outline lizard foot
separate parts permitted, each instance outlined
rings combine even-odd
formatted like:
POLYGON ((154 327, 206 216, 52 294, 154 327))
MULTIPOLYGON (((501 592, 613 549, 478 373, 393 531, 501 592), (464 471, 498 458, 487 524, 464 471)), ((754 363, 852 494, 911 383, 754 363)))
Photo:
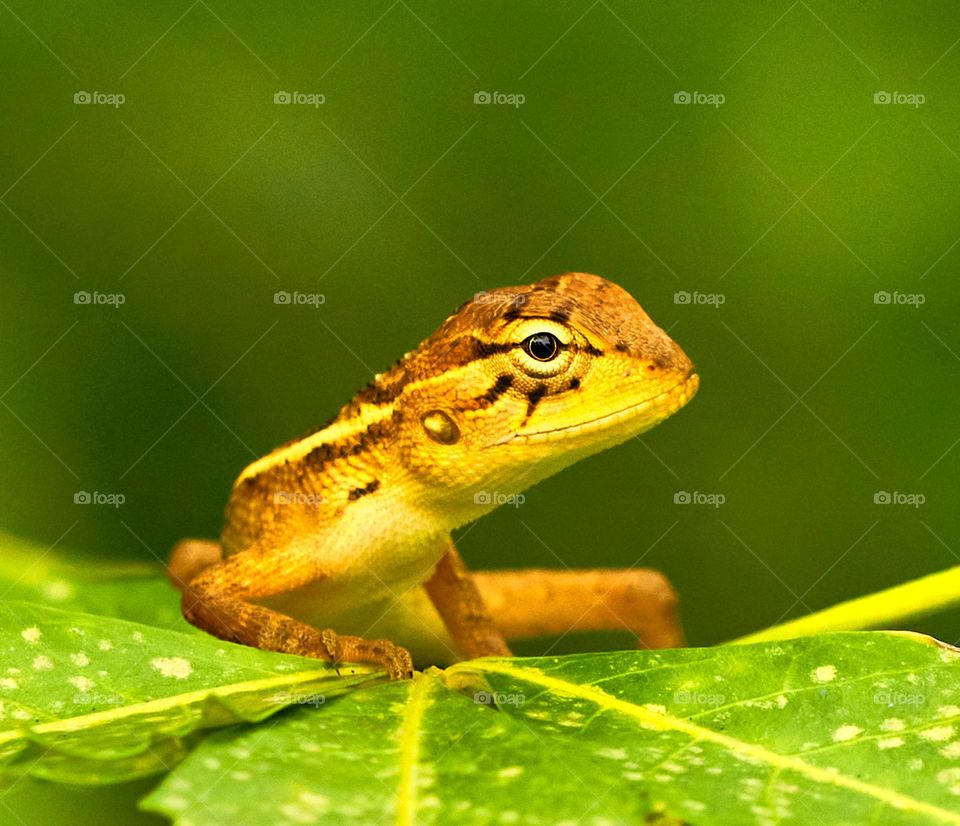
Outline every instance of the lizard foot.
POLYGON ((342 661, 355 662, 382 666, 387 672, 391 679, 402 679, 411 678, 413 674, 413 664, 411 654, 404 648, 384 639, 370 640, 358 636, 339 635, 330 629, 325 629, 320 633, 329 659, 337 668, 342 661))

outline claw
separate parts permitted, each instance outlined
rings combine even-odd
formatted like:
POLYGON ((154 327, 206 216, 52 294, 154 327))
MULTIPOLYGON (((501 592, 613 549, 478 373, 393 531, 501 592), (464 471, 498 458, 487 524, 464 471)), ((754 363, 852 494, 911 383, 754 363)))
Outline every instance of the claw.
POLYGON ((339 636, 331 629, 325 629, 320 632, 322 644, 326 651, 327 657, 333 666, 338 676, 341 676, 340 667, 342 649, 340 643, 339 636))
POLYGON ((398 646, 392 646, 390 661, 387 665, 388 673, 391 679, 411 679, 413 675, 413 664, 411 655, 406 649, 398 646))

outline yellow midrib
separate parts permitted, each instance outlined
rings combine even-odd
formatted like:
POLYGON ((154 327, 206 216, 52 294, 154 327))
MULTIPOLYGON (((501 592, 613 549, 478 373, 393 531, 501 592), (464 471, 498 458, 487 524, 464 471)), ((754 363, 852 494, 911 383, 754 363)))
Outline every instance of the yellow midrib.
POLYGON ((869 796, 896 809, 928 814, 946 823, 960 824, 960 815, 909 796, 818 767, 792 756, 782 755, 755 744, 742 741, 671 715, 654 711, 646 707, 622 700, 598 688, 576 684, 549 675, 537 669, 516 667, 498 661, 478 661, 466 664, 465 668, 502 674, 527 681, 553 691, 586 700, 598 706, 633 718, 655 729, 680 731, 698 740, 710 742, 742 755, 747 755, 778 769, 793 771, 814 781, 846 789, 869 796))
MULTIPOLYGON (((104 711, 43 723, 24 729, 16 729, 0 732, 0 744, 34 734, 61 734, 80 730, 143 714, 164 711, 202 701, 211 696, 221 698, 237 694, 292 686, 322 678, 332 679, 332 669, 326 668, 237 683, 228 686, 202 689, 104 711)), ((378 673, 371 670, 371 675, 378 673)))
POLYGON ((399 753, 400 777, 397 795, 397 825, 402 826, 413 826, 416 822, 416 807, 421 730, 423 718, 429 703, 429 693, 433 680, 429 677, 421 676, 416 678, 410 689, 404 713, 404 718, 399 738, 399 753))

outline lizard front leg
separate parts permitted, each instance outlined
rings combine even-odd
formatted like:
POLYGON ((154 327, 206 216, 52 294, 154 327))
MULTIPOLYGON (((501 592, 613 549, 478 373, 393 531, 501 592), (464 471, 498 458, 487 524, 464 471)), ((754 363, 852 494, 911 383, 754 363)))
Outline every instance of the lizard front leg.
POLYGON ((478 588, 462 560, 451 538, 446 550, 430 578, 425 584, 425 589, 433 604, 448 630, 458 651, 466 659, 487 656, 511 656, 510 650, 486 606, 478 588))
MULTIPOLYGON (((289 591, 327 577, 324 573, 309 565, 291 551, 289 560, 275 550, 263 554, 256 546, 221 561, 208 564, 187 583, 174 581, 182 592, 181 608, 186 619, 196 626, 222 639, 263 649, 317 658, 337 664, 343 661, 374 664, 384 667, 392 678, 410 677, 414 670, 409 652, 387 640, 368 640, 361 637, 340 635, 331 629, 318 629, 271 609, 249 601, 289 591)), ((192 563, 209 562, 214 557, 207 542, 198 558, 193 551, 175 553, 171 563, 171 574, 188 573, 192 563)))

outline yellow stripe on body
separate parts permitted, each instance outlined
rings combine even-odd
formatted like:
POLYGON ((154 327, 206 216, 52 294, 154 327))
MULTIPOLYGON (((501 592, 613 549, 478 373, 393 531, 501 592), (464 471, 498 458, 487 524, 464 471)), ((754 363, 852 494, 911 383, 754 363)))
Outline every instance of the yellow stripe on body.
MULTIPOLYGON (((393 414, 395 403, 390 402, 383 404, 363 403, 355 416, 345 420, 337 420, 327 427, 291 444, 277 449, 248 465, 242 472, 234 484, 234 488, 246 479, 268 471, 272 468, 285 463, 299 460, 312 450, 325 444, 333 444, 358 435, 364 431, 372 424, 389 420, 393 414)), ((408 382, 403 388, 403 392, 413 392, 440 383, 458 380, 470 371, 473 361, 428 377, 408 382)))

